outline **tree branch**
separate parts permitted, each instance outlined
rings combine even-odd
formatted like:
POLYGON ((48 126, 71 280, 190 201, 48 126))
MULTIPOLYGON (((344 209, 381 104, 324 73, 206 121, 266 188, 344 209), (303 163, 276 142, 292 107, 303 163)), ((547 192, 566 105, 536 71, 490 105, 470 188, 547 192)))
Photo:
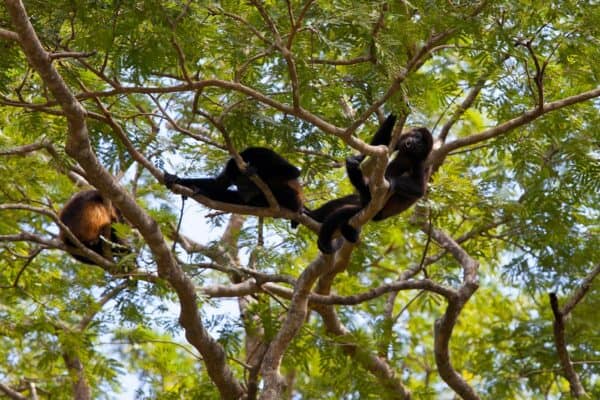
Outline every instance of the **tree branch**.
POLYGON ((559 358, 565 377, 569 382, 572 395, 578 398, 586 395, 585 390, 574 368, 567 349, 565 334, 565 320, 570 313, 574 308, 583 298, 590 288, 593 281, 600 273, 600 263, 587 275, 575 291, 568 299, 562 309, 559 308, 557 296, 554 292, 549 294, 551 308, 554 315, 554 321, 553 326, 555 342, 559 358))
POLYGON ((43 139, 39 142, 15 147, 10 149, 0 150, 0 156, 25 155, 44 148, 54 160, 59 164, 57 168, 59 171, 65 173, 73 182, 79 186, 82 186, 90 184, 85 180, 85 172, 78 165, 69 166, 69 168, 65 168, 61 165, 62 159, 61 155, 58 152, 51 141, 47 139, 43 139))
MULTIPOLYGON (((293 108, 297 111, 300 107, 299 81, 295 61, 289 46, 285 46, 276 25, 264 7, 261 0, 251 0, 251 2, 257 9, 265 21, 275 37, 275 45, 281 53, 285 60, 288 68, 288 72, 292 88, 292 100, 293 108)), ((293 34, 290 34, 289 43, 292 44, 293 34)), ((294 24, 292 27, 293 33, 296 28, 294 24)))
POLYGON ((277 400, 281 399, 285 383, 283 378, 279 373, 279 369, 283 355, 289 344, 298 332, 305 320, 308 308, 308 299, 311 288, 320 275, 321 275, 331 267, 332 257, 327 257, 320 255, 304 270, 298 279, 287 315, 278 333, 271 343, 264 357, 261 369, 264 381, 264 389, 261 395, 261 400, 277 400))
POLYGON ((17 155, 24 155, 33 152, 37 151, 37 150, 46 148, 46 144, 44 140, 43 142, 29 144, 8 149, 0 149, 0 156, 17 155))
POLYGON ((444 143, 447 137, 450 130, 456 123, 465 112, 469 109, 476 99, 482 89, 485 85, 486 77, 481 77, 467 95, 462 103, 456 110, 450 119, 445 123, 440 132, 438 136, 438 140, 444 143))
POLYGON ((90 57, 96 54, 96 51, 92 51, 90 52, 63 52, 49 53, 49 56, 51 60, 55 60, 65 58, 85 58, 90 57))
MULTIPOLYGON (((78 253, 90 259, 95 263, 108 271, 115 271, 116 264, 111 261, 106 259, 88 248, 80 242, 80 241, 60 219, 56 213, 50 209, 21 204, 14 204, 9 203, 5 204, 0 204, 0 210, 21 210, 28 211, 47 216, 53 220, 65 234, 69 240, 75 245, 74 248, 69 247, 69 252, 74 250, 78 253)), ((21 234, 15 236, 23 238, 20 240, 32 241, 44 244, 42 241, 47 242, 32 234, 23 231, 21 234)), ((67 250, 67 246, 63 243, 57 240, 58 246, 52 246, 60 249, 67 250)), ((0 237, 7 241, 8 235, 0 236, 0 237)))
POLYGON ((387 391, 387 395, 390 399, 399 400, 408 400, 412 397, 410 391, 402 384, 401 380, 387 362, 368 349, 354 344, 354 340, 350 331, 342 324, 334 310, 330 305, 325 307, 318 307, 317 310, 321 316, 328 334, 335 336, 337 341, 341 343, 343 351, 359 362, 362 366, 376 377, 387 391))
POLYGON ((574 397, 578 398, 585 395, 585 391, 582 385, 570 359, 567 347, 565 335, 565 327, 564 320, 565 316, 559 308, 557 296, 554 292, 549 294, 551 308, 553 312, 554 316, 553 328, 556 347, 559 358, 565 377, 569 383, 571 392, 574 397))
POLYGON ((600 264, 598 264, 583 280, 577 287, 575 291, 567 300, 562 308, 561 313, 564 317, 568 316, 573 309, 583 298, 589 290, 593 281, 600 273, 600 264))
POLYGON ((53 66, 50 57, 41 44, 31 24, 21 0, 4 0, 14 26, 19 37, 22 48, 29 62, 39 74, 57 100, 64 112, 68 125, 68 136, 66 146, 67 153, 77 160, 86 172, 88 177, 102 193, 106 195, 132 224, 137 228, 150 248, 158 267, 159 276, 167 280, 178 295, 181 307, 180 322, 185 329, 187 340, 196 347, 203 356, 208 374, 217 386, 224 399, 237 399, 243 394, 243 389, 226 363, 226 357, 222 346, 211 337, 202 324, 198 310, 194 285, 177 264, 157 224, 136 202, 123 188, 118 186, 111 175, 100 164, 91 147, 85 118, 86 112, 53 66))
POLYGON ((19 41, 19 37, 16 32, 15 32, 1 28, 0 29, 0 38, 13 41, 19 41))
POLYGON ((366 62, 370 62, 374 61, 373 55, 369 55, 356 57, 351 59, 338 59, 334 60, 315 58, 310 58, 310 62, 314 64, 318 64, 338 66, 345 66, 354 65, 366 62))
POLYGON ((8 386, 2 383, 0 383, 0 391, 7 395, 10 399, 15 400, 28 400, 28 398, 27 397, 22 395, 8 386))
POLYGON ((288 40, 286 46, 289 49, 291 49, 295 36, 300 28, 303 20, 308 10, 315 0, 307 0, 300 12, 297 19, 294 20, 294 17, 292 9, 291 3, 292 2, 288 1, 288 7, 292 29, 288 37, 288 40))
POLYGON ((444 159, 451 151, 478 143, 499 136, 536 119, 548 113, 568 106, 586 101, 600 96, 600 87, 595 89, 549 103, 544 104, 543 107, 539 107, 525 112, 519 116, 500 124, 493 128, 488 129, 480 133, 457 139, 446 144, 442 147, 431 154, 428 163, 436 166, 442 164, 444 159))
MULTIPOLYGON (((91 388, 86 377, 84 366, 76 352, 64 349, 62 356, 72 381, 73 397, 76 400, 91 400, 91 388)), ((65 347, 62 343, 61 347, 65 347)))
POLYGON ((444 315, 435 322, 434 335, 434 348, 435 358, 439 373, 443 380, 458 394, 465 400, 480 400, 478 396, 473 389, 453 367, 450 360, 449 345, 453 329, 463 307, 478 287, 478 271, 479 263, 468 255, 466 251, 448 235, 440 230, 432 228, 428 223, 423 223, 422 228, 425 233, 431 232, 431 236, 437 243, 448 251, 460 264, 463 268, 463 283, 454 297, 447 298, 448 304, 444 315))

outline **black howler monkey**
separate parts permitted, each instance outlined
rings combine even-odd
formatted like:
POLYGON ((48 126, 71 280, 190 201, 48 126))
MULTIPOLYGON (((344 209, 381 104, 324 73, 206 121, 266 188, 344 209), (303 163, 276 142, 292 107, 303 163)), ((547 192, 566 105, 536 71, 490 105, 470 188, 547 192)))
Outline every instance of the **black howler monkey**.
MULTIPOLYGON (((372 218, 375 222, 398 214, 412 206, 426 192, 427 174, 424 164, 433 146, 433 139, 431 133, 424 127, 413 129, 401 135, 395 149, 397 156, 386 166, 385 177, 390 184, 391 195, 381 210, 372 218)), ((347 241, 354 242, 358 241, 359 232, 348 224, 349 219, 367 206, 371 199, 371 195, 368 186, 368 179, 364 177, 360 168, 360 163, 365 159, 364 155, 350 157, 346 158, 346 167, 349 179, 359 193, 340 198, 327 203, 316 210, 307 212, 310 217, 323 222, 319 233, 318 246, 323 253, 328 254, 335 252, 339 247, 332 244, 333 236, 338 229, 347 241)), ((397 117, 390 114, 371 140, 371 145, 390 145, 391 135, 397 117)))
MULTIPOLYGON (((88 248, 105 258, 113 261, 113 255, 123 255, 131 252, 123 240, 119 238, 111 224, 122 220, 120 213, 109 200, 104 198, 98 190, 87 190, 76 193, 65 205, 59 215, 60 220, 66 225, 78 240, 88 248)), ((95 265, 96 263, 87 257, 77 254, 71 249, 66 250, 76 259, 81 262, 95 265)), ((75 244, 71 242, 62 230, 59 237, 66 245, 76 249, 75 244)))
POLYGON ((164 173, 165 185, 170 189, 174 183, 190 188, 197 194, 207 197, 213 200, 227 203, 260 207, 269 207, 268 202, 262 191, 250 178, 255 173, 269 188, 280 206, 296 212, 301 211, 303 202, 302 188, 298 178, 300 174, 300 170, 274 151, 264 147, 250 147, 240 152, 241 158, 248 164, 247 171, 243 172, 239 169, 234 159, 230 157, 221 173, 213 178, 180 178, 175 175, 164 173), (230 187, 236 185, 235 189, 230 187))

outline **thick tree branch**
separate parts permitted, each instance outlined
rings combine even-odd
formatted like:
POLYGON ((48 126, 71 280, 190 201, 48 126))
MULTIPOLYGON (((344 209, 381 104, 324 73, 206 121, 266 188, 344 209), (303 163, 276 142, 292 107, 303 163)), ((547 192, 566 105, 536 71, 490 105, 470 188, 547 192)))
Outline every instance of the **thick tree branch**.
POLYGON ((379 380, 386 391, 387 398, 398 400, 411 400, 411 393, 402 383, 400 377, 397 376, 394 371, 385 360, 379 357, 373 352, 355 344, 351 332, 342 324, 332 306, 326 306, 324 307, 318 307, 317 310, 322 318, 328 333, 336 338, 341 344, 343 350, 354 359, 358 361, 363 367, 374 375, 379 380))
POLYGON ((430 232, 433 239, 444 248, 459 262, 463 269, 463 283, 454 297, 448 299, 448 304, 444 315, 435 322, 434 334, 434 348, 435 358, 439 373, 443 380, 458 394, 465 400, 480 400, 478 396, 473 389, 453 367, 450 360, 449 345, 453 329, 463 307, 478 287, 478 271, 479 263, 469 256, 467 252, 447 234, 424 223, 422 228, 424 232, 430 232))
POLYGON ((15 32, 1 28, 0 29, 0 38, 3 39, 15 41, 19 41, 19 36, 15 32))
POLYGON ((298 279, 287 315, 279 331, 274 339, 270 344, 268 349, 264 357, 261 370, 264 381, 264 389, 261 395, 261 400, 279 400, 284 390, 285 381, 279 373, 279 368, 285 351, 303 324, 308 310, 308 300, 311 288, 320 275, 321 275, 331 267, 332 257, 327 257, 320 255, 304 270, 298 279))
POLYGON ((224 350, 208 333, 202 324, 198 310, 194 285, 177 264, 170 251, 157 224, 135 201, 125 190, 117 185, 113 178, 100 164, 91 147, 85 118, 86 112, 53 66, 49 56, 42 46, 31 24, 21 1, 17 0, 5 0, 6 7, 10 15, 24 52, 31 65, 39 74, 57 100, 64 112, 67 120, 69 131, 66 148, 68 154, 77 160, 86 172, 88 177, 100 191, 108 197, 123 214, 141 233, 153 254, 158 267, 159 276, 167 280, 177 293, 181 307, 180 322, 185 329, 187 340, 197 348, 202 355, 209 375, 217 386, 223 398, 238 399, 244 391, 227 364, 224 350))

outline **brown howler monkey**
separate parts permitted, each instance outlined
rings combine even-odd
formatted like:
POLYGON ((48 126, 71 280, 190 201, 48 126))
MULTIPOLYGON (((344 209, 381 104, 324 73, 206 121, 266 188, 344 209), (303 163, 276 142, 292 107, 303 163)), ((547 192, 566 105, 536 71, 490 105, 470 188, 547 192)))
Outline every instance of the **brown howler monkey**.
MULTIPOLYGON (((124 241, 118 237, 115 230, 110 224, 121 221, 120 213, 109 200, 105 199, 98 190, 87 190, 76 193, 65 205, 59 215, 60 220, 66 225, 78 240, 88 248, 109 260, 113 262, 113 255, 123 255, 131 252, 124 241)), ((74 250, 66 249, 74 258, 83 263, 95 265, 96 263, 90 259, 75 252, 77 246, 68 239, 65 233, 61 230, 59 237, 68 247, 73 247, 74 250)))
POLYGON ((303 201, 302 188, 298 179, 300 175, 300 170, 274 151, 263 147, 250 147, 240 152, 240 156, 247 163, 247 171, 241 171, 233 158, 229 159, 221 173, 215 177, 209 178, 180 178, 176 175, 165 173, 164 177, 165 185, 170 189, 174 183, 190 188, 196 194, 202 195, 213 200, 227 203, 260 207, 269 207, 268 201, 259 187, 249 177, 256 175, 268 186, 279 205, 295 212, 299 212, 302 208, 303 201))
MULTIPOLYGON (((397 156, 386 166, 385 177, 390 184, 391 196, 379 212, 372 218, 375 222, 398 214, 404 211, 414 204, 425 193, 427 184, 427 176, 426 169, 424 164, 433 146, 433 139, 431 133, 424 127, 413 129, 401 135, 395 149, 397 156)), ((316 220, 322 222, 318 240, 318 247, 324 254, 330 254, 336 251, 340 246, 332 244, 333 236, 338 229, 346 240, 354 243, 358 240, 359 232, 348 224, 350 218, 367 206, 371 199, 371 195, 368 185, 368 179, 364 177, 360 168, 360 163, 365 159, 364 155, 350 157, 346 158, 346 167, 349 178, 358 193, 330 201, 314 211, 307 210, 307 214, 316 220)), ((390 114, 371 140, 370 145, 389 145, 393 128, 397 118, 390 114)))

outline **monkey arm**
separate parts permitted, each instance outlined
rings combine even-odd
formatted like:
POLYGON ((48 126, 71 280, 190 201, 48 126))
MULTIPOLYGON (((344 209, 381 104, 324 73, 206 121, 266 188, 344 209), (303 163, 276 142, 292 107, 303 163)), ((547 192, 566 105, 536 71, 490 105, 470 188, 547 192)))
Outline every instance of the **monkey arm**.
POLYGON ((346 170, 350 181, 359 193, 362 204, 365 205, 369 203, 371 199, 370 191, 366 183, 362 172, 360 168, 360 164, 365 157, 362 155, 357 156, 353 156, 346 159, 346 170))
MULTIPOLYGON (((350 181, 360 195, 363 206, 367 204, 371 201, 371 195, 360 167, 361 162, 365 159, 364 155, 350 156, 346 160, 346 170, 350 181)), ((391 135, 396 121, 396 117, 394 114, 390 114, 376 132, 370 142, 371 145, 384 145, 388 146, 391 140, 391 135)))
POLYGON ((374 146, 379 145, 384 145, 389 146, 391 139, 391 135, 397 118, 394 114, 390 114, 383 123, 377 131, 371 140, 370 144, 374 146))

